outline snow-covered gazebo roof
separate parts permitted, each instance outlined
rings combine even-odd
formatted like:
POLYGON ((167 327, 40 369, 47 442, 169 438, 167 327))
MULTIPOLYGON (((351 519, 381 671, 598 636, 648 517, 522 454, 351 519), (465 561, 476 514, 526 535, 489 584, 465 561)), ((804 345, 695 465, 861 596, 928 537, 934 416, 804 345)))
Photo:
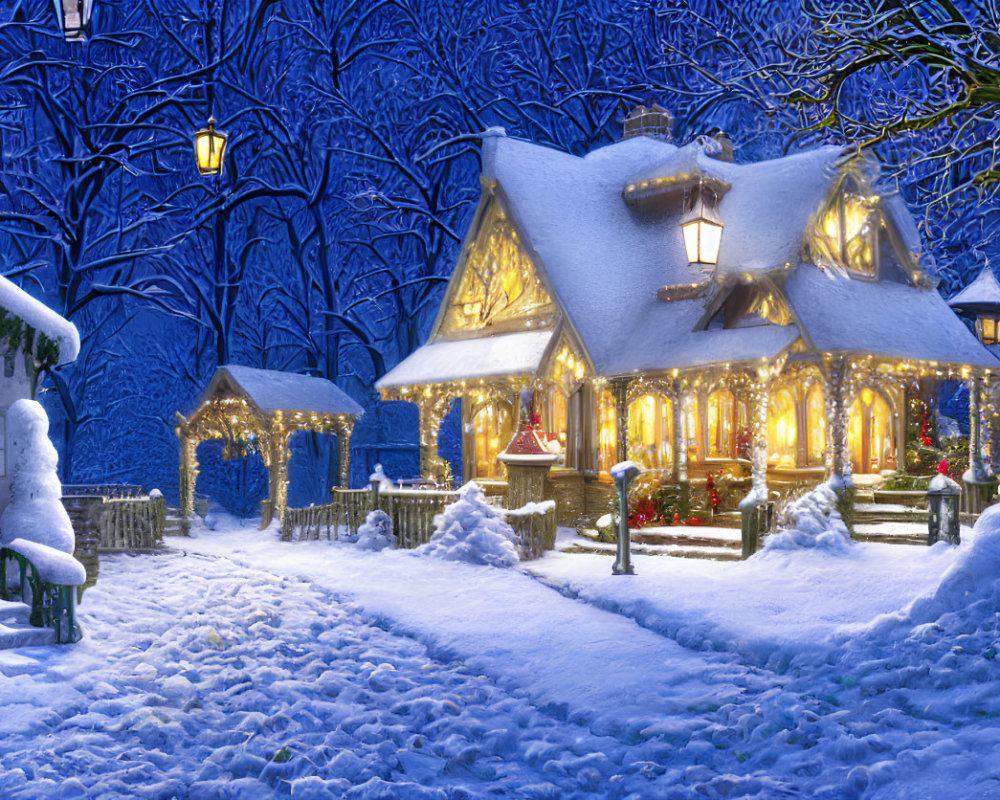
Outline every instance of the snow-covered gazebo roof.
POLYGON ((992 312, 1000 311, 1000 285, 988 263, 986 263, 974 280, 958 292, 947 303, 953 308, 974 313, 979 311, 992 312))
POLYGON ((254 368, 231 364, 218 367, 205 393, 206 400, 216 396, 224 387, 243 395, 258 411, 266 415, 276 411, 312 413, 326 415, 349 415, 359 419, 365 412, 361 406, 329 380, 321 378, 280 371, 254 368))
POLYGON ((0 311, 12 314, 56 344, 58 348, 57 364, 69 363, 76 359, 80 350, 80 337, 75 325, 32 296, 5 277, 0 276, 0 311))

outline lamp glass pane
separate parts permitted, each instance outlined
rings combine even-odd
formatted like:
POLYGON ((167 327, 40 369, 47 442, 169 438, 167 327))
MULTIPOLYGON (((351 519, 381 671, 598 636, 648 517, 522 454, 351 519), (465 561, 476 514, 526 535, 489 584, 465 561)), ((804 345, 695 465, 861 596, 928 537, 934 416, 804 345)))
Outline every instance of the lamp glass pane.
POLYGON ((699 263, 699 233, 700 221, 692 221, 682 225, 682 228, 687 256, 689 263, 699 263))
POLYGON ((721 243, 722 227, 713 223, 705 221, 699 222, 700 234, 699 261, 702 263, 713 264, 717 264, 721 243))

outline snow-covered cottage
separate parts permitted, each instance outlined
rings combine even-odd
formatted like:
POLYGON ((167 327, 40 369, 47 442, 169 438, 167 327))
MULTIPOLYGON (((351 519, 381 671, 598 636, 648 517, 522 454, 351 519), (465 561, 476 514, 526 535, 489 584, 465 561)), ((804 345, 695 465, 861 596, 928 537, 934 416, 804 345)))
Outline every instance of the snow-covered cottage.
POLYGON ((53 367, 73 361, 79 353, 80 341, 78 332, 74 324, 67 320, 4 277, 0 276, 0 357, 3 365, 0 383, 0 512, 6 507, 10 499, 10 482, 6 425, 7 410, 20 398, 34 398, 40 376, 53 367))
POLYGON ((751 461, 754 492, 766 496, 768 484, 817 479, 828 473, 869 473, 903 466, 910 401, 931 391, 935 379, 958 378, 978 385, 984 373, 1000 365, 937 294, 933 266, 922 250, 915 224, 902 199, 878 186, 876 165, 868 156, 831 145, 757 163, 735 163, 725 135, 704 136, 682 146, 671 143, 669 113, 641 108, 627 119, 624 139, 580 157, 488 130, 482 146, 482 197, 428 341, 376 383, 384 399, 411 401, 419 406, 422 472, 437 477, 448 471, 436 448, 439 425, 455 400, 461 400, 464 479, 503 479, 497 456, 510 439, 519 413, 520 389, 535 387, 542 428, 557 437, 563 461, 551 479, 562 487, 556 494, 587 506, 588 488, 607 482, 610 465, 626 459, 670 471, 677 481, 718 470, 740 458, 751 461))

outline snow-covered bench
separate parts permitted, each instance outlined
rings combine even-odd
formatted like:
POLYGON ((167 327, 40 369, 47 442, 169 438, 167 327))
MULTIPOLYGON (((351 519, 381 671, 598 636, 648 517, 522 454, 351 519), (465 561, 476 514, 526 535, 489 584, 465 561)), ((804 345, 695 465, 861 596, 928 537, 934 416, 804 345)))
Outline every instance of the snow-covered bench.
POLYGON ((86 581, 85 567, 71 555, 46 545, 22 539, 15 539, 0 548, 0 568, 2 575, 0 596, 8 600, 19 598, 31 607, 30 624, 37 627, 51 627, 55 630, 57 643, 71 643, 79 640, 82 635, 75 618, 76 588, 86 581), (17 565, 16 571, 11 567, 17 565))

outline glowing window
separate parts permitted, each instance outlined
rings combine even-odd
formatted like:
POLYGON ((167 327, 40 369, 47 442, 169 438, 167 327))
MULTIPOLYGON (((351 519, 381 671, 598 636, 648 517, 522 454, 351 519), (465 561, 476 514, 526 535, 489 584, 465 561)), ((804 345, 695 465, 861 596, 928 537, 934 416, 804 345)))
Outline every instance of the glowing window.
POLYGON ((729 458, 735 456, 735 434, 737 421, 736 414, 737 410, 734 396, 726 389, 715 391, 709 398, 707 411, 708 421, 708 457, 716 457, 729 458))
POLYGON ((980 316, 978 320, 978 326, 980 339, 985 344, 998 344, 998 321, 996 317, 984 316, 980 316))
POLYGON ((607 390, 602 390, 598 397, 598 415, 599 419, 598 432, 598 468, 601 475, 610 477, 610 469, 617 461, 617 444, 616 407, 612 393, 607 390))
POLYGON ((671 444, 672 418, 672 406, 670 400, 659 395, 647 394, 636 399, 629 405, 628 416, 628 458, 647 468, 664 468, 672 462, 671 444))
POLYGON ((876 257, 878 216, 874 211, 878 198, 868 196, 851 188, 845 180, 830 205, 822 213, 813 230, 810 243, 813 261, 819 266, 843 268, 860 275, 874 277, 877 271, 876 257))
POLYGON ((896 453, 892 412, 889 403, 881 394, 869 388, 863 388, 849 410, 848 440, 853 471, 857 473, 875 473, 885 469, 896 469, 896 453))
POLYGON ((770 397, 768 416, 768 443, 769 465, 781 468, 792 468, 796 466, 797 426, 794 394, 787 388, 781 388, 770 397))
POLYGON ((460 282, 447 310, 443 325, 444 333, 483 329, 510 322, 514 327, 530 327, 554 315, 554 306, 513 226, 494 201, 486 212, 466 259, 460 282))
POLYGON ((826 440, 826 419, 824 395, 821 387, 818 383, 814 383, 809 390, 807 397, 807 436, 808 458, 810 463, 815 464, 821 463, 825 460, 826 440))
POLYGON ((502 474, 497 457, 509 442, 514 433, 512 409, 509 404, 502 402, 484 404, 475 414, 472 421, 473 429, 474 464, 475 478, 500 478, 502 474))

